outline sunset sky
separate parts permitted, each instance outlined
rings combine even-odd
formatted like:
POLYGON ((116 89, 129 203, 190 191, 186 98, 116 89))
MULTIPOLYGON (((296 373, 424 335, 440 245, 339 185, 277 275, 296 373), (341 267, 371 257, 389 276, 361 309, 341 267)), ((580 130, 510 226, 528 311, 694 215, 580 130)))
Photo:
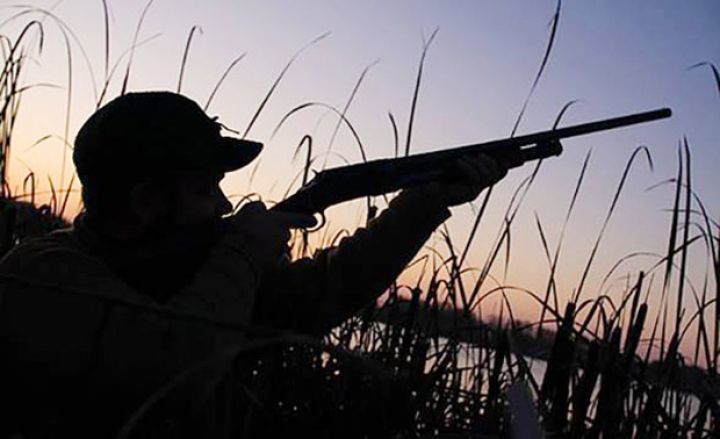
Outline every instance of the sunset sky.
MULTIPOLYGON (((156 0, 149 8, 138 41, 159 35, 136 49, 129 81, 129 90, 176 89, 184 45, 193 24, 201 27, 190 47, 182 91, 203 105, 220 76, 233 59, 248 52, 226 79, 208 110, 227 126, 242 131, 284 65, 299 49, 327 31, 331 34, 302 53, 289 70, 248 137, 266 144, 253 186, 249 188, 250 167, 227 176, 222 186, 228 194, 260 193, 270 201, 280 198, 302 165, 291 161, 293 150, 305 133, 313 135, 318 153, 326 150, 338 117, 318 108, 305 110, 290 119, 272 139, 272 132, 284 114, 304 102, 320 102, 343 108, 364 68, 372 64, 347 114, 360 135, 371 159, 393 155, 393 137, 388 111, 396 118, 402 145, 405 139, 413 90, 424 40, 440 28, 428 52, 413 131, 411 151, 423 152, 508 136, 543 57, 556 4, 554 0, 505 2, 491 1, 229 1, 156 0)), ((604 274, 623 256, 635 251, 665 253, 673 195, 671 184, 647 192, 648 188, 676 175, 678 142, 686 135, 692 149, 692 184, 716 220, 720 214, 719 144, 720 97, 709 67, 688 68, 704 60, 720 66, 720 3, 713 1, 630 1, 563 2, 555 43, 548 64, 518 131, 522 133, 549 129, 564 103, 577 99, 562 121, 566 125, 669 106, 675 111, 671 120, 565 141, 565 154, 544 164, 519 213, 512 231, 511 265, 505 283, 543 292, 548 270, 535 220, 538 215, 553 250, 585 155, 593 149, 586 179, 566 234, 558 277, 562 296, 569 297, 576 285, 633 148, 645 144, 651 151, 655 167, 652 173, 643 159, 636 162, 601 246, 584 298, 593 297, 604 274)), ((57 137, 27 149, 44 135, 64 136, 69 64, 59 26, 46 17, 43 53, 34 52, 23 82, 56 84, 58 88, 38 87, 25 93, 12 150, 11 181, 17 185, 31 168, 47 190, 47 175, 59 185, 64 145, 57 137)), ((31 5, 51 10, 73 31, 87 52, 95 80, 94 84, 76 41, 72 41, 72 98, 68 142, 93 109, 104 74, 104 26, 101 0, 29 1, 31 5)), ((482 267, 513 192, 532 169, 528 166, 513 171, 495 190, 488 215, 470 253, 469 266, 482 267)), ((135 0, 107 0, 111 11, 111 65, 131 46, 135 29, 146 2, 135 0)), ((333 207, 329 212, 331 230, 356 227, 364 214, 364 202, 333 207)), ((461 248, 474 218, 470 206, 455 207, 447 226, 461 248)), ((361 160, 350 131, 341 126, 332 150, 353 163, 361 160)), ((511 295, 515 312, 525 319, 537 318, 538 307, 522 295, 511 295)), ((699 243, 693 254, 692 280, 700 289, 705 268, 704 250, 699 243)), ((652 265, 656 260, 646 256, 622 267, 614 279, 652 265)), ((123 57, 109 87, 111 96, 118 94, 128 59, 123 57)), ((25 18, 2 26, 0 33, 14 38, 25 18)), ((65 187, 74 169, 67 153, 65 187)), ((5 18, 19 11, 3 0, 5 18)), ((336 156, 328 157, 329 167, 344 163, 336 156)), ((502 279, 502 257, 493 273, 502 279)), ((657 306, 656 294, 651 292, 650 303, 657 306)), ((692 296, 687 297, 687 306, 694 309, 692 296)))

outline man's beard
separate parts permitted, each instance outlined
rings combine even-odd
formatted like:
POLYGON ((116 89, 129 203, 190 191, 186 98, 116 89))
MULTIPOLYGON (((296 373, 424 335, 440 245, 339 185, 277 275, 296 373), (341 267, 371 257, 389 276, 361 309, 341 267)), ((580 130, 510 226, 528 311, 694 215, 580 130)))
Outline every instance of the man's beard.
POLYGON ((160 222, 148 228, 123 255, 117 255, 123 258, 116 266, 124 278, 141 293, 151 296, 161 302, 165 302, 183 288, 191 284, 196 274, 208 259, 211 250, 224 233, 224 222, 220 217, 201 222, 185 225, 176 225, 160 222))

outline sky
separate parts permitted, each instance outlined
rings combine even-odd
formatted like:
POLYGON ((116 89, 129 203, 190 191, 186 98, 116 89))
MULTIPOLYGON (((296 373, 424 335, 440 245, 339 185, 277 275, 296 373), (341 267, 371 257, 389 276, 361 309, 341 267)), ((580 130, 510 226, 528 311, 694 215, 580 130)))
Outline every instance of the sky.
MULTIPOLYGON (((273 135, 279 121, 293 108, 309 101, 344 107, 364 69, 370 67, 347 113, 372 159, 393 155, 393 134, 388 113, 396 119, 402 144, 407 136, 411 101, 424 42, 438 29, 426 56, 411 141, 411 152, 423 152, 508 137, 537 72, 547 44, 556 1, 320 1, 155 0, 148 9, 137 40, 144 41, 133 54, 128 88, 134 91, 156 89, 176 90, 184 46, 192 26, 199 26, 189 50, 181 91, 203 104, 232 59, 244 55, 222 85, 207 111, 230 127, 243 132, 270 86, 292 56, 319 36, 330 34, 305 50, 290 67, 248 137, 266 144, 253 181, 249 167, 227 176, 222 188, 236 200, 251 191, 269 200, 281 198, 303 165, 291 157, 302 136, 312 134, 317 152, 326 151, 338 118, 316 106, 294 115, 273 135)), ((633 252, 665 253, 673 195, 671 184, 647 189, 676 175, 678 142, 686 135, 692 151, 692 184, 715 219, 720 215, 718 178, 720 98, 709 67, 688 68, 703 61, 720 65, 720 3, 713 1, 567 1, 562 4, 556 38, 546 67, 519 126, 518 134, 549 129, 561 108, 569 101, 578 100, 564 116, 562 124, 573 124, 668 106, 675 112, 670 120, 569 140, 561 157, 546 161, 522 205, 512 229, 511 262, 503 283, 544 292, 549 270, 536 222, 541 223, 551 249, 557 245, 562 225, 584 159, 591 150, 590 164, 564 239, 557 276, 561 300, 566 300, 577 286, 630 154, 637 146, 646 145, 653 157, 653 170, 642 157, 635 162, 602 241, 583 298, 607 292, 617 298, 625 284, 624 276, 652 266, 656 257, 635 258, 612 276, 609 289, 598 290, 603 277, 620 258, 633 252)), ((24 80, 26 84, 51 83, 56 87, 36 87, 24 94, 10 164, 10 181, 18 184, 31 168, 44 191, 48 175, 58 187, 65 162, 64 188, 74 170, 64 138, 68 90, 72 98, 67 133, 68 145, 84 120, 92 113, 104 74, 105 48, 103 11, 101 0, 29 1, 32 6, 52 10, 72 32, 72 74, 69 82, 68 59, 59 25, 47 17, 43 52, 35 51, 24 80), (90 69, 79 50, 78 40, 86 51, 90 69), (47 135, 57 136, 32 147, 37 140, 47 135)), ((110 65, 119 62, 109 90, 111 97, 119 92, 135 30, 146 1, 110 0, 110 65)), ((514 191, 533 168, 516 169, 496 187, 480 231, 469 253, 468 266, 483 267, 514 191)), ((362 225, 364 202, 355 202, 329 209, 329 233, 362 225)), ((360 162, 360 153, 348 129, 340 127, 327 166, 360 162)), ((457 246, 462 247, 474 219, 472 207, 456 207, 447 225, 457 246)), ((514 312, 521 318, 536 319, 540 309, 523 294, 510 294, 514 312)), ((701 288, 706 262, 705 249, 699 245, 692 252, 691 282, 701 288)), ((15 37, 23 21, 13 21, 0 27, 0 33, 15 37)), ((18 12, 13 2, 3 1, 2 17, 18 12)), ((505 273, 502 257, 492 272, 501 283, 505 273)), ((658 287, 648 296, 652 307, 659 309, 658 287)), ((487 301, 486 312, 497 312, 497 302, 487 301)), ((428 244, 443 248, 437 235, 428 244)), ((408 273, 401 279, 409 283, 417 273, 408 273)), ((695 309, 691 295, 684 305, 695 309)))

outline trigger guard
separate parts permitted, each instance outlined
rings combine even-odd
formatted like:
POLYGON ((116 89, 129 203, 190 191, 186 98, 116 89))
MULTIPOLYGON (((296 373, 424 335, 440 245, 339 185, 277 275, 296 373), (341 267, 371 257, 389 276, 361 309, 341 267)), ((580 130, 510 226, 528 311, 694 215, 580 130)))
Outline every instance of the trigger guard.
POLYGON ((321 229, 326 223, 326 217, 323 211, 317 214, 318 216, 319 214, 320 220, 318 223, 315 227, 310 229, 311 228, 304 230, 308 233, 312 233, 317 231, 321 229))

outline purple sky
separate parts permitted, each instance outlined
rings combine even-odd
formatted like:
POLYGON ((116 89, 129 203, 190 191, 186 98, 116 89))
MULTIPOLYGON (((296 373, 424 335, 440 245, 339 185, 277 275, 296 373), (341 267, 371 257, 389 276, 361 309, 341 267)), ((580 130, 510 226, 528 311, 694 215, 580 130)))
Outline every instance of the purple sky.
MULTIPOLYGON (((343 107, 363 69, 374 61, 348 113, 371 158, 390 157, 393 146, 388 111, 397 118, 401 139, 405 139, 411 98, 423 42, 437 26, 440 30, 428 53, 413 133, 412 151, 421 152, 508 136, 545 51, 554 0, 514 2, 466 1, 219 1, 156 0, 149 10, 139 40, 161 34, 135 51, 129 89, 176 89, 181 56, 190 27, 198 24, 203 30, 192 43, 182 91, 202 103, 231 60, 247 52, 220 90, 209 111, 231 127, 243 130, 269 86, 292 55, 311 40, 329 30, 332 34, 302 54, 288 72, 249 137, 267 143, 252 189, 273 200, 281 196, 302 164, 290 162, 292 151, 304 134, 313 134, 318 152, 326 149, 337 119, 320 109, 308 110, 293 118, 271 139, 272 130, 287 111, 304 102, 315 101, 343 107)), ((575 288, 630 153, 638 145, 649 146, 656 166, 652 173, 642 160, 636 163, 602 245, 584 297, 593 297, 605 272, 623 255, 636 251, 664 253, 667 239, 673 192, 668 184, 648 193, 645 189, 675 175, 678 141, 686 134, 692 147, 693 185, 717 220, 720 98, 709 67, 688 70, 689 65, 708 60, 720 66, 720 3, 712 1, 565 2, 549 63, 520 126, 520 133, 548 129, 566 101, 581 100, 565 115, 565 125, 666 106, 674 108, 672 120, 566 141, 563 157, 546 162, 520 211, 512 236, 512 262, 506 283, 542 291, 549 271, 534 221, 538 214, 553 249, 585 154, 593 148, 587 178, 568 229, 559 268, 560 297, 568 297, 575 288)), ((27 82, 52 82, 62 88, 38 88, 27 93, 18 124, 11 174, 17 183, 30 169, 59 183, 63 145, 53 139, 27 151, 25 147, 46 134, 63 136, 67 85, 67 61, 59 28, 47 19, 45 48, 28 70, 27 82)), ((97 83, 103 75, 104 33, 101 0, 68 2, 32 1, 33 6, 53 9, 78 36, 88 54, 97 83)), ((512 193, 530 170, 530 166, 513 172, 497 189, 483 228, 470 254, 469 265, 482 267, 512 193)), ((94 107, 93 84, 77 45, 73 42, 73 74, 69 140, 94 107)), ((130 45, 144 2, 111 0, 111 63, 130 45)), ((364 204, 355 203, 330 210, 331 230, 356 227, 364 204)), ((474 215, 468 206, 456 208, 448 225, 459 246, 464 242, 474 215)), ((333 150, 355 163, 361 158, 347 129, 340 129, 333 150)), ((230 194, 248 193, 249 170, 242 170, 225 178, 224 189, 230 194)), ((701 286, 705 262, 704 249, 699 246, 692 254, 694 282, 701 286)), ((537 317, 538 309, 523 296, 512 297, 518 313, 527 318, 537 317)), ((652 257, 638 259, 618 272, 619 277, 654 264, 652 257)), ((111 84, 111 94, 118 92, 127 56, 111 84)), ((11 23, 0 31, 13 37, 19 28, 11 23)), ((343 163, 336 157, 328 158, 330 167, 343 163)), ((502 278, 502 260, 493 274, 502 278)), ((67 176, 73 172, 68 155, 67 176)), ((657 293, 649 300, 657 308, 657 293)), ((15 11, 6 7, 3 17, 15 11)), ((695 309, 690 296, 686 305, 695 309)))

